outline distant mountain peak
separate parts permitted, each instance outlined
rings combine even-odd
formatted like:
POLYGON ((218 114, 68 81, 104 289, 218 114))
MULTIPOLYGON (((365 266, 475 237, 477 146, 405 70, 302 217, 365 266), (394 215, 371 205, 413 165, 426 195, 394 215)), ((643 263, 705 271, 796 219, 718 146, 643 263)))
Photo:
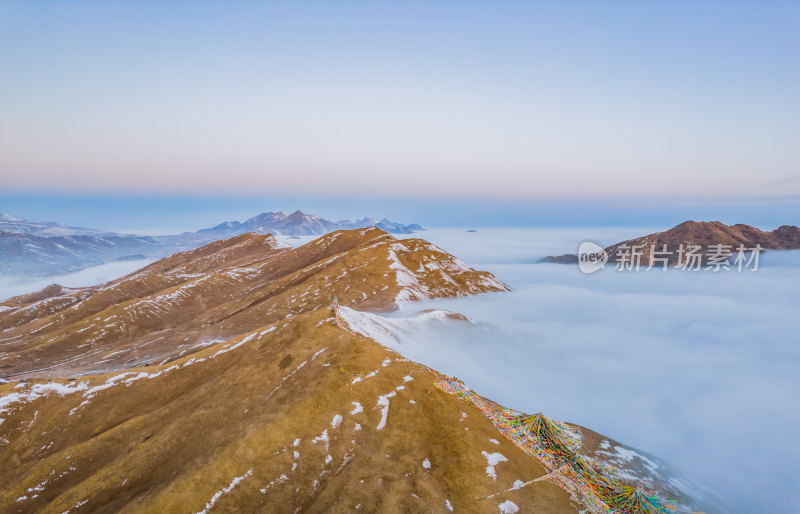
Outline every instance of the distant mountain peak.
POLYGON ((321 219, 316 216, 308 214, 305 213, 299 210, 297 210, 289 215, 288 218, 289 219, 294 221, 298 220, 309 219, 321 219))
POLYGON ((417 224, 405 225, 394 222, 386 218, 379 219, 370 217, 366 217, 357 220, 347 219, 334 222, 315 215, 297 210, 288 215, 280 211, 276 212, 265 212, 252 217, 243 222, 235 221, 229 221, 214 227, 200 230, 196 234, 209 235, 215 235, 219 237, 229 237, 243 232, 270 233, 288 236, 321 235, 338 230, 349 230, 376 226, 387 232, 407 234, 424 229, 417 224))

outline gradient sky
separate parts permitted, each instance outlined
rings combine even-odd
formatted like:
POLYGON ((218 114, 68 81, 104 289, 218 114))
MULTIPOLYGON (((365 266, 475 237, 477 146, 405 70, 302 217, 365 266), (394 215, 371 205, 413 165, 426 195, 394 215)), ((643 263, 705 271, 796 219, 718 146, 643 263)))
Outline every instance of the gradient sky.
POLYGON ((228 196, 180 195, 107 195, 20 193, 4 194, 0 191, 0 210, 34 221, 56 221, 66 225, 152 235, 172 234, 214 226, 224 221, 243 220, 262 212, 281 210, 288 213, 298 209, 334 220, 345 218, 384 217, 403 223, 418 223, 427 228, 438 227, 587 227, 585 238, 596 232, 589 227, 625 226, 666 229, 689 219, 700 221, 720 221, 727 224, 748 223, 763 229, 773 229, 784 224, 800 225, 800 196, 759 198, 694 199, 690 200, 616 197, 589 199, 567 197, 527 200, 489 200, 478 198, 430 198, 299 195, 232 195, 228 196))
POLYGON ((797 2, 619 1, 609 2, 198 2, 191 1, 85 2, 0 2, 0 177, 4 194, 24 193, 273 195, 524 198, 621 196, 640 199, 655 196, 719 198, 800 195, 800 6, 797 2))

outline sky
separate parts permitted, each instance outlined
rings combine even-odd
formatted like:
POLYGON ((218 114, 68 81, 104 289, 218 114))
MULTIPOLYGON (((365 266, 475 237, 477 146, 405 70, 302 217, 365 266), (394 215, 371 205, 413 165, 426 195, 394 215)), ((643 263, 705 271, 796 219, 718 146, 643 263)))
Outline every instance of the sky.
POLYGON ((653 197, 700 203, 800 196, 800 5, 795 2, 684 1, 518 2, 317 2, 113 1, 29 2, 1 0, 0 7, 0 179, 4 197, 136 196, 313 198, 370 199, 379 204, 381 198, 495 203, 569 199, 623 198, 643 202, 653 197))
POLYGON ((562 197, 496 200, 477 197, 441 197, 437 198, 299 195, 124 195, 48 193, 5 193, 0 190, 0 211, 33 221, 56 221, 64 225, 146 235, 168 235, 215 226, 224 221, 242 221, 262 212, 279 211, 289 213, 299 210, 333 220, 362 218, 366 216, 389 219, 406 224, 417 223, 425 228, 444 227, 650 227, 656 231, 667 229, 687 220, 718 221, 728 224, 744 223, 768 230, 787 224, 800 225, 800 196, 748 198, 633 198, 627 197, 587 198, 562 197))

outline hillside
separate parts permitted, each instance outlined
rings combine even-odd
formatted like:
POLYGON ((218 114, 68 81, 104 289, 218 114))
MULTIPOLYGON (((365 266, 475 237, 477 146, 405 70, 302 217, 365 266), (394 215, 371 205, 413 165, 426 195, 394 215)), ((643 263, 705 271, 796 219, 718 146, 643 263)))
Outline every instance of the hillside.
MULTIPOLYGON (((714 253, 715 245, 723 245, 732 256, 731 263, 736 258, 738 247, 743 246, 747 253, 758 245, 764 250, 800 249, 800 228, 788 224, 767 232, 745 224, 728 225, 718 222, 705 222, 687 221, 667 230, 620 242, 605 248, 609 263, 613 263, 631 254, 631 248, 636 247, 640 249, 642 266, 647 266, 652 263, 659 266, 658 258, 665 258, 670 265, 679 266, 686 264, 689 259, 685 253, 680 253, 681 245, 687 253, 690 246, 696 247, 694 252, 701 256, 699 263, 706 264, 710 253, 714 253), (659 253, 654 255, 653 248, 659 253)), ((577 255, 573 254, 544 257, 543 262, 562 263, 577 263, 577 255)))
MULTIPOLYGON (((353 512, 499 512, 515 512, 575 512, 586 507, 561 478, 503 434, 475 403, 452 395, 442 388, 445 378, 365 336, 363 323, 336 320, 328 306, 337 295, 344 313, 390 310, 400 301, 507 290, 492 274, 473 270, 434 245, 418 239, 400 241, 377 228, 335 232, 297 248, 280 247, 272 236, 247 234, 162 259, 137 272, 102 286, 72 290, 54 286, 0 303, 0 458, 9 465, 0 468, 0 512, 353 512)), ((581 436, 585 462, 612 462, 624 446, 588 432, 581 436)), ((464 322, 460 316, 433 312, 428 318, 464 322)), ((650 478, 639 485, 660 489, 650 478)))

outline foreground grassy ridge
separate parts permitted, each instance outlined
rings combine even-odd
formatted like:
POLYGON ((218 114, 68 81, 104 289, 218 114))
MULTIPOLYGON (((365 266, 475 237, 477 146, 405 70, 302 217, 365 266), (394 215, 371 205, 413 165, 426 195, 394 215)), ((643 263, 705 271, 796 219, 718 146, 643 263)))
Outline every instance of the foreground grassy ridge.
MULTIPOLYGON (((477 409, 434 388, 431 373, 370 340, 348 334, 328 322, 329 311, 320 309, 261 327, 245 344, 224 353, 217 353, 245 339, 249 334, 161 365, 137 370, 159 375, 103 389, 80 408, 84 393, 45 396, 13 409, 0 428, 0 459, 9 465, 0 468, 0 512, 63 512, 81 504, 77 512, 197 512, 238 477, 243 477, 213 503, 213 511, 350 512, 359 504, 362 511, 407 512, 447 512, 445 499, 460 512, 497 512, 497 505, 508 498, 528 511, 563 512, 574 510, 564 491, 545 481, 483 501, 479 498, 545 474, 541 466, 503 439, 477 409), (500 453, 509 460, 496 465, 497 480, 488 477, 485 453, 500 453), (377 398, 391 393, 385 427, 378 431, 382 417, 377 398), (340 425, 333 427, 336 414, 343 416, 340 425), (327 430, 329 445, 318 439, 327 430), (358 402, 364 409, 356 414, 353 402, 358 402), (431 469, 422 466, 427 458, 431 469)), ((93 386, 107 381, 107 375, 87 379, 93 386)), ((0 396, 12 392, 12 384, 0 386, 0 396)))

